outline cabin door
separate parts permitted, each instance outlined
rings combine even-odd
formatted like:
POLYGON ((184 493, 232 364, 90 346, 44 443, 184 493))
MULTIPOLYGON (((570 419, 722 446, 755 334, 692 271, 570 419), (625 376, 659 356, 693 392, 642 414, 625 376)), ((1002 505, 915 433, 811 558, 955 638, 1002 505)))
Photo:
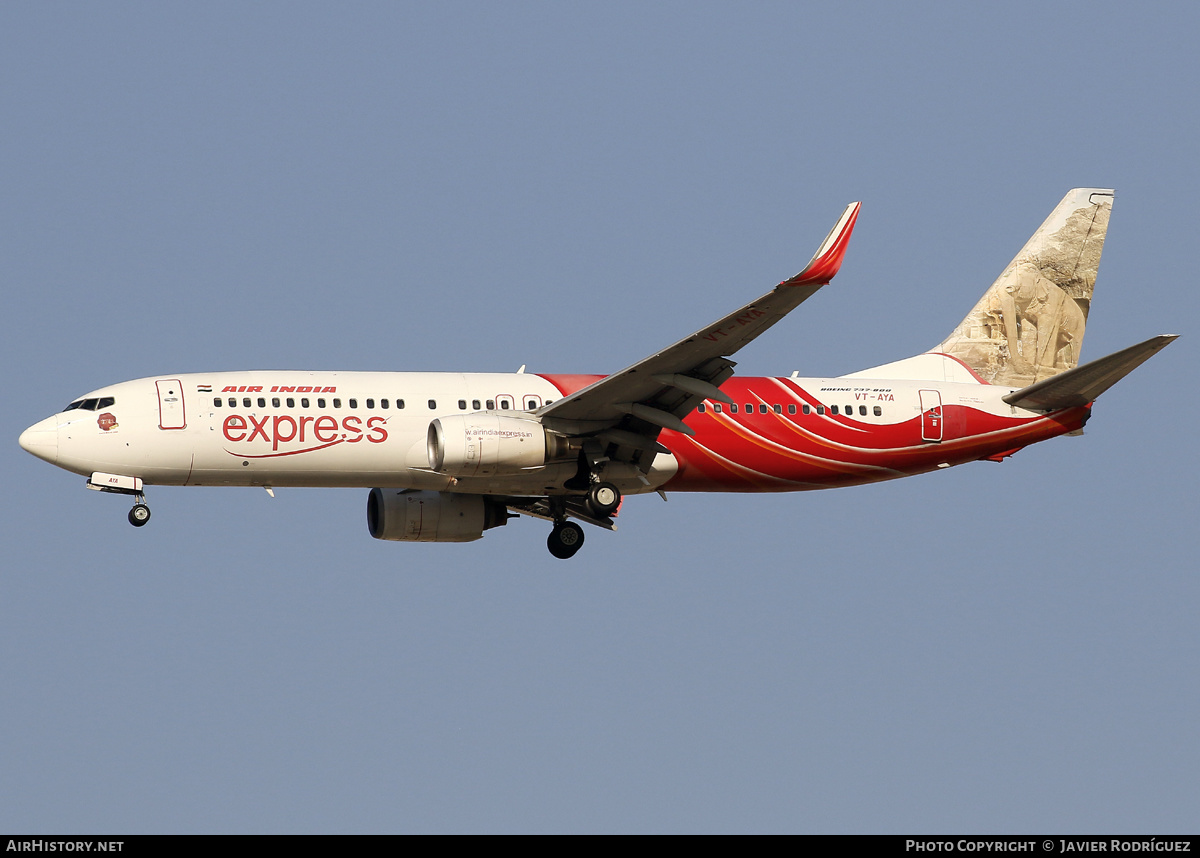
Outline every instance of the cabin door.
POLYGON ((186 418, 182 386, 179 380, 174 379, 156 380, 159 409, 159 429, 186 429, 186 418))
POLYGON ((940 392, 935 390, 919 390, 921 413, 921 436, 923 441, 930 442, 939 442, 943 441, 944 426, 943 413, 940 392))

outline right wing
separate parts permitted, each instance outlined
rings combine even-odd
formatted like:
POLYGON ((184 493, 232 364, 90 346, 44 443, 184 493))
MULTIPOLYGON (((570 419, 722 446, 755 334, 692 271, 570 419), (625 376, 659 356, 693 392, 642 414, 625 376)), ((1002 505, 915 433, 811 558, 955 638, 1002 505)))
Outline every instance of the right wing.
POLYGON ((662 428, 693 434, 682 421, 703 400, 731 401, 717 387, 732 375, 735 363, 728 358, 785 316, 833 278, 840 268, 861 204, 856 202, 848 206, 804 270, 779 284, 772 291, 688 337, 612 375, 606 377, 535 412, 545 425, 570 436, 592 435, 607 445, 617 445, 612 458, 644 464, 647 469, 654 455, 643 458, 644 453, 667 452, 656 440, 662 428))

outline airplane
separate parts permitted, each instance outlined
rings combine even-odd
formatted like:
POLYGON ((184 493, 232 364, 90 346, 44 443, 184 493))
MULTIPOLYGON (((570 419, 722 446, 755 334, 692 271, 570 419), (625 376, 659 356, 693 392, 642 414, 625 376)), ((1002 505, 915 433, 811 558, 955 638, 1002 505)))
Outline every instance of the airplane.
POLYGON ((86 488, 133 497, 129 522, 140 528, 151 518, 143 489, 149 485, 289 487, 368 487, 367 524, 372 537, 396 541, 469 542, 521 515, 552 523, 547 545, 554 558, 569 559, 584 543, 583 523, 614 531, 618 509, 627 495, 675 492, 788 492, 857 485, 930 472, 973 461, 1002 461, 1033 442, 1081 433, 1098 396, 1177 337, 1163 334, 1081 366, 1079 355, 1114 196, 1112 189, 1071 189, 959 325, 934 348, 910 358, 838 377, 739 377, 732 356, 835 278, 842 263, 861 203, 849 204, 804 270, 733 313, 612 375, 479 373, 264 371, 170 374, 124 382, 87 393, 20 434, 19 445, 41 459, 87 478, 86 488))

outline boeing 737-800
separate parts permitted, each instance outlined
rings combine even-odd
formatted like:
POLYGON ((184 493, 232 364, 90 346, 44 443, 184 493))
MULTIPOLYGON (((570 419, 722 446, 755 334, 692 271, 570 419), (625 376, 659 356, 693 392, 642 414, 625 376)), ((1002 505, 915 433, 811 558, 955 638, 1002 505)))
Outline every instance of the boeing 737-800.
POLYGON ((1087 364, 1077 363, 1113 199, 1112 190, 1076 189, 1069 192, 958 327, 936 347, 914 357, 837 378, 735 377, 733 355, 830 281, 839 271, 860 205, 849 205, 804 270, 717 322, 612 375, 271 371, 170 374, 116 384, 86 394, 22 433, 19 444, 33 455, 87 478, 87 488, 134 496, 129 521, 140 527, 151 517, 143 492, 146 485, 369 487, 367 518, 371 536, 387 540, 465 542, 521 514, 553 522, 548 547, 557 558, 572 557, 585 538, 577 521, 611 529, 623 495, 669 492, 786 492, 855 485, 923 473, 977 460, 1000 460, 1035 442, 1082 431, 1095 398, 1176 337, 1164 334, 1087 364))

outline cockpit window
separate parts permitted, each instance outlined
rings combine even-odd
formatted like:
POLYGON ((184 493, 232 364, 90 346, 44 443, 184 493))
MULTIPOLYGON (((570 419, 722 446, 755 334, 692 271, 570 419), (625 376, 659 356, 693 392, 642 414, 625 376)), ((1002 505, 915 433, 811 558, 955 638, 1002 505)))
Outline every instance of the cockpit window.
POLYGON ((115 397, 105 397, 101 398, 92 398, 77 400, 70 403, 63 411, 80 410, 93 411, 113 407, 115 401, 115 397))

